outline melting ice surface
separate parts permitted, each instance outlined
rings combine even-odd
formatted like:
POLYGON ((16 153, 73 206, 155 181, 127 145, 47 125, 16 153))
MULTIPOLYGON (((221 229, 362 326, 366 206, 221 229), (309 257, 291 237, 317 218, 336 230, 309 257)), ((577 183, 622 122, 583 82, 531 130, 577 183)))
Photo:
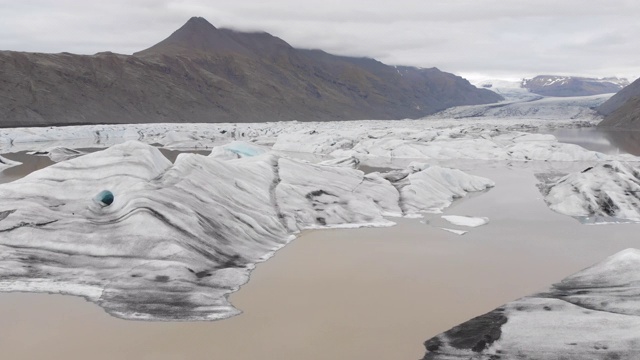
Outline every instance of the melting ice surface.
POLYGON ((489 219, 485 217, 472 217, 468 216, 450 215, 445 215, 441 217, 454 225, 470 227, 476 227, 484 225, 489 223, 489 219))

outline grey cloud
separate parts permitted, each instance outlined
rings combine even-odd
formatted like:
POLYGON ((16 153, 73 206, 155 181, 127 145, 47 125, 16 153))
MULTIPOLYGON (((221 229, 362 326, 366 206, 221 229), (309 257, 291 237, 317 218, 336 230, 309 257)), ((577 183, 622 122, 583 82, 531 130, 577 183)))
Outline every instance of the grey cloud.
POLYGON ((429 67, 436 66, 449 72, 490 77, 519 77, 547 73, 601 76, 617 75, 631 77, 640 74, 640 41, 635 39, 640 30, 640 2, 624 0, 593 1, 563 0, 467 0, 447 1, 403 0, 370 0, 366 2, 351 0, 300 1, 288 0, 233 0, 114 0, 110 1, 40 0, 9 1, 0 0, 0 49, 26 51, 57 52, 65 51, 88 54, 107 50, 123 53, 130 53, 146 48, 163 39, 192 16, 203 16, 218 27, 226 27, 242 30, 270 32, 297 47, 316 48, 343 55, 375 57, 384 62, 429 67))

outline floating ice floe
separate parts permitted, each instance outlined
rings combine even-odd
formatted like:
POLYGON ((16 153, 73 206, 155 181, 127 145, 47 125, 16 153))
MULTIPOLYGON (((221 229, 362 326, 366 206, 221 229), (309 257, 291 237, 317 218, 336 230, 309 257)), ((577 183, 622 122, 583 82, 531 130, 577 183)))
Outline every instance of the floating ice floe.
POLYGON ((472 217, 468 216, 448 215, 443 215, 442 218, 454 225, 470 227, 476 227, 484 225, 489 223, 489 219, 485 217, 472 217))
POLYGON ((41 156, 46 156, 50 158, 53 162, 59 162, 71 159, 86 154, 85 152, 78 150, 65 147, 55 147, 43 150, 35 151, 30 151, 26 153, 30 155, 41 156))
POLYGON ((349 167, 324 165, 278 156, 271 152, 228 160, 182 152, 173 164, 155 147, 137 142, 128 142, 100 151, 58 163, 0 187, 0 291, 32 291, 80 295, 98 304, 114 316, 131 319, 162 320, 211 320, 225 318, 238 313, 225 297, 247 281, 254 264, 264 260, 289 241, 300 229, 392 225, 384 216, 401 216, 426 210, 439 211, 457 197, 492 185, 491 180, 470 176, 458 170, 418 165, 392 174, 366 173, 349 167))
POLYGON ((423 360, 483 359, 565 359, 572 360, 591 359, 598 360, 619 359, 636 360, 640 353, 640 250, 628 249, 617 254, 594 266, 569 277, 554 285, 546 291, 508 303, 484 315, 477 317, 425 342, 427 352, 423 360))
POLYGON ((492 187, 496 184, 492 180, 467 174, 459 170, 413 162, 408 169, 392 171, 380 175, 389 181, 397 188, 400 195, 400 207, 404 215, 415 215, 421 213, 438 213, 451 204, 453 200, 464 196, 469 192, 481 191, 492 187))
POLYGON ((463 235, 467 233, 467 231, 461 230, 452 229, 448 228, 439 228, 441 229, 451 233, 453 233, 457 235, 463 235))
POLYGON ((21 164, 23 163, 19 162, 7 159, 1 156, 0 157, 0 171, 16 166, 21 164))
POLYGON ((357 158, 353 157, 342 157, 344 158, 339 158, 327 160, 319 162, 320 165, 335 166, 341 166, 346 167, 357 168, 360 163, 360 162, 357 158))
POLYGON ((575 217, 586 223, 612 223, 628 221, 640 222, 640 170, 628 163, 614 161, 596 165, 586 168, 582 171, 570 174, 558 179, 549 179, 540 186, 546 202, 551 209, 559 213, 575 217))

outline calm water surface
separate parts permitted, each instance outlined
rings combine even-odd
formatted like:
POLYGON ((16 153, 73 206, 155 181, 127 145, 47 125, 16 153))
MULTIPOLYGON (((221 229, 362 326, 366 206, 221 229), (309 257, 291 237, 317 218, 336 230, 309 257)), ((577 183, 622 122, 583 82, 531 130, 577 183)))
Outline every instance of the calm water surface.
POLYGON ((592 127, 590 128, 559 129, 549 132, 553 135, 557 137, 559 141, 563 142, 576 144, 581 146, 590 150, 601 152, 607 154, 616 154, 627 153, 640 156, 640 131, 606 130, 592 127))

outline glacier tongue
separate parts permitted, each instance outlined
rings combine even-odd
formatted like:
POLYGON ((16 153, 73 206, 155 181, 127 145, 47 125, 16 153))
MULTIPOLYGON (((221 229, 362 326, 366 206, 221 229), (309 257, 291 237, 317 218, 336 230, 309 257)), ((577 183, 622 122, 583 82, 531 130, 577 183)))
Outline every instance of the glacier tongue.
POLYGON ((131 141, 101 151, 58 163, 0 187, 0 291, 34 291, 80 295, 98 304, 111 314, 122 318, 156 320, 208 320, 225 318, 238 313, 225 297, 247 281, 254 264, 268 258, 274 251, 283 246, 301 229, 354 226, 386 226, 394 224, 384 217, 410 215, 425 211, 439 211, 457 197, 492 186, 491 180, 468 175, 458 170, 415 164, 405 171, 366 174, 343 164, 314 164, 284 157, 243 144, 234 144, 232 149, 243 149, 241 157, 227 156, 230 152, 213 149, 214 156, 181 153, 173 164, 153 146, 131 141), (113 194, 113 199, 102 203, 94 199, 98 193, 113 194))

